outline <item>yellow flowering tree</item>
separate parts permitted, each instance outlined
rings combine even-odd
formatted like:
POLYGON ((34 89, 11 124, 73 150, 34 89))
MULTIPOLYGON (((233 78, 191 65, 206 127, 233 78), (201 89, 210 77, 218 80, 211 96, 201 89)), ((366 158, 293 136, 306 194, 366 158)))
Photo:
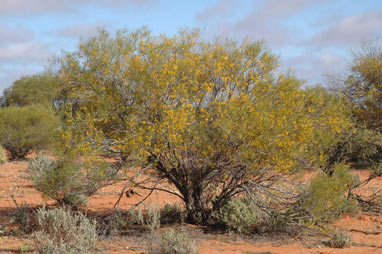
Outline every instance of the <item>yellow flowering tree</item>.
POLYGON ((202 40, 196 30, 182 31, 171 37, 164 35, 154 36, 144 28, 133 32, 119 31, 114 37, 103 30, 96 36, 81 43, 77 51, 62 57, 59 76, 62 93, 63 109, 67 130, 63 135, 72 151, 83 153, 108 155, 135 166, 151 165, 157 177, 166 180, 175 187, 175 191, 166 190, 183 199, 188 215, 188 221, 200 224, 207 223, 212 214, 220 209, 225 202, 242 191, 249 182, 272 179, 272 175, 290 173, 316 162, 322 162, 326 159, 321 142, 325 134, 327 143, 348 124, 346 110, 339 99, 328 103, 321 94, 313 89, 300 89, 301 82, 290 74, 277 73, 278 62, 276 57, 259 42, 244 40, 239 42, 223 38, 207 41, 202 40))

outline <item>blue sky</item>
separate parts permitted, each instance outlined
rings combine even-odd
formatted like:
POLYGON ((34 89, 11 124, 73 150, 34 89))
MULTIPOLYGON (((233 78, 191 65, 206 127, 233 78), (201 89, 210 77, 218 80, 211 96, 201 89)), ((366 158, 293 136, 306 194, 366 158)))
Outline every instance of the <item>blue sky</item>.
POLYGON ((307 84, 326 83, 325 74, 344 73, 351 58, 350 51, 360 46, 362 41, 378 36, 382 36, 382 0, 377 0, 174 0, 0 0, 0 93, 14 81, 22 76, 42 71, 52 56, 59 56, 62 51, 74 51, 80 38, 85 39, 95 34, 99 26, 113 33, 118 28, 134 29, 146 26, 155 34, 166 33, 170 35, 176 33, 178 28, 201 28, 203 36, 208 39, 214 36, 223 35, 238 39, 248 37, 253 40, 264 40, 267 47, 280 57, 282 69, 286 70, 292 67, 298 77, 305 79, 307 84))

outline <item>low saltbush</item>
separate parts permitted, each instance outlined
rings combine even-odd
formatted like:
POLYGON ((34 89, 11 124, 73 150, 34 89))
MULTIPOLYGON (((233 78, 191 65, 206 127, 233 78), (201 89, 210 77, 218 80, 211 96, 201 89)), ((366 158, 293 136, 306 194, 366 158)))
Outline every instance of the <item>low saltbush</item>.
POLYGON ((175 232, 175 231, 171 229, 162 233, 161 240, 161 245, 160 243, 162 254, 196 254, 197 252, 196 244, 193 240, 189 238, 184 234, 179 232, 175 232))
POLYGON ((247 199, 232 199, 226 203, 220 211, 221 221, 227 226, 229 230, 232 230, 241 233, 251 233, 252 227, 258 223, 261 212, 257 206, 256 206, 247 199))
POLYGON ((328 243, 329 246, 333 248, 341 248, 350 247, 351 245, 351 237, 343 234, 341 233, 334 233, 328 243))
POLYGON ((104 236, 114 235, 118 235, 121 231, 125 231, 131 228, 135 224, 142 224, 144 220, 142 210, 139 206, 138 208, 132 208, 128 210, 123 212, 117 209, 111 216, 106 219, 99 220, 98 223, 99 229, 97 234, 104 236))
POLYGON ((149 232, 153 233, 154 232, 160 228, 160 220, 161 216, 159 204, 157 202, 155 206, 151 203, 147 206, 145 206, 145 216, 143 217, 143 221, 140 223, 143 223, 149 232))
POLYGON ((96 229, 96 221, 90 221, 81 213, 72 215, 70 210, 64 208, 60 208, 52 210, 48 210, 44 207, 37 210, 37 219, 40 227, 40 231, 34 233, 33 238, 36 251, 41 254, 83 254, 90 253, 90 250, 93 249, 97 238, 96 229))

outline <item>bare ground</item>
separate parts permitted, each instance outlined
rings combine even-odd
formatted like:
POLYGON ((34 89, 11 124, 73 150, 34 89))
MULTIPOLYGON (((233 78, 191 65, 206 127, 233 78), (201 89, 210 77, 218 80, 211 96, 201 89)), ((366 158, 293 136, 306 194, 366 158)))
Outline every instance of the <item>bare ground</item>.
MULTIPOLYGON (((326 244, 328 238, 323 235, 306 235, 294 237, 266 237, 258 236, 251 238, 219 233, 206 233, 204 228, 186 224, 171 226, 165 226, 163 230, 167 227, 173 227, 190 235, 199 245, 199 254, 261 254, 288 253, 292 254, 303 253, 328 254, 353 253, 361 254, 373 253, 382 253, 382 215, 369 215, 361 213, 355 216, 345 215, 330 226, 350 235, 353 240, 352 247, 341 249, 329 248, 326 244)), ((55 201, 48 199, 43 199, 39 193, 31 187, 31 183, 24 178, 27 161, 15 161, 0 165, 0 253, 23 253, 22 248, 30 252, 34 249, 30 237, 22 233, 16 224, 10 224, 11 215, 15 207, 12 195, 19 205, 25 202, 32 208, 44 205, 55 206, 55 201), (3 224, 8 226, 5 233, 1 233, 3 224)), ((99 253, 147 253, 148 244, 153 244, 153 248, 157 248, 157 244, 150 234, 143 232, 126 232, 126 234, 102 239, 97 242, 96 248, 99 253)), ((117 184, 103 188, 100 192, 89 200, 88 207, 84 212, 102 214, 110 213, 125 183, 121 182, 117 184)), ((152 195, 148 202, 158 202, 162 207, 166 202, 182 204, 179 199, 166 193, 160 192, 152 195)), ((148 192, 138 189, 136 194, 129 198, 124 196, 120 203, 120 209, 127 209, 140 200, 148 192)), ((374 179, 360 191, 370 194, 372 190, 382 188, 382 179, 374 179)), ((369 173, 365 171, 360 171, 360 179, 366 179, 369 173)))

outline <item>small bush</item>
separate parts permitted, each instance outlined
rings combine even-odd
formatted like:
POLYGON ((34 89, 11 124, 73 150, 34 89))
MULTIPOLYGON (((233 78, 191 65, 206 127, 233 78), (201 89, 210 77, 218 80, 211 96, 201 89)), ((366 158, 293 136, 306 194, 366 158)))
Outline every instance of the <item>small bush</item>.
POLYGON ((223 223, 227 226, 229 230, 233 230, 242 233, 251 233, 251 227, 256 224, 260 221, 258 219, 261 213, 258 207, 253 204, 247 199, 233 199, 229 201, 224 205, 220 212, 223 223))
POLYGON ((34 218, 35 214, 31 214, 31 210, 28 204, 25 202, 21 205, 18 204, 14 198, 13 200, 14 204, 15 202, 16 208, 14 212, 10 213, 11 217, 11 223, 17 223, 23 232, 26 234, 32 233, 36 226, 34 222, 34 218))
POLYGON ((317 221, 327 222, 333 220, 343 213, 349 210, 349 209, 354 210, 353 206, 357 204, 348 200, 344 192, 348 190, 353 185, 354 179, 344 164, 336 164, 332 176, 324 173, 319 174, 312 179, 308 188, 307 192, 302 195, 302 203, 303 209, 313 216, 314 220, 317 221))
POLYGON ((137 211, 134 209, 130 209, 124 213, 118 211, 113 214, 113 222, 119 230, 125 230, 132 226, 132 225, 140 223, 142 215, 140 215, 140 211, 141 210, 137 211))
POLYGON ((175 231, 171 229, 163 233, 162 232, 161 242, 160 247, 161 245, 161 253, 166 254, 196 254, 197 250, 195 242, 189 238, 184 234, 175 231))
POLYGON ((341 248, 350 247, 351 243, 351 237, 343 234, 341 233, 335 233, 331 238, 329 242, 328 243, 329 246, 333 248, 341 248))
POLYGON ((298 234, 299 230, 300 230, 297 224, 293 222, 293 217, 292 217, 288 214, 282 213, 278 211, 273 211, 272 215, 269 215, 265 216, 264 214, 262 221, 256 228, 257 233, 262 233, 266 232, 271 233, 286 233, 290 235, 294 235, 298 234))
POLYGON ((128 230, 131 226, 135 224, 139 224, 143 222, 143 216, 142 211, 140 208, 136 209, 135 208, 131 208, 125 212, 122 212, 118 210, 114 212, 111 216, 106 219, 102 218, 98 223, 99 228, 98 231, 98 235, 106 236, 119 234, 118 233, 122 230, 128 230))
POLYGON ((158 201, 155 206, 151 203, 147 206, 145 203, 145 211, 143 215, 139 209, 138 211, 138 216, 139 222, 145 226, 149 233, 147 244, 148 253, 152 254, 157 253, 158 247, 160 240, 160 236, 157 230, 160 228, 160 220, 161 216, 160 209, 158 201))
POLYGON ((160 219, 161 217, 159 204, 157 202, 156 206, 150 203, 146 208, 145 206, 146 214, 146 215, 144 219, 145 227, 152 233, 156 231, 156 230, 160 228, 160 219))
POLYGON ((23 253, 29 252, 29 246, 27 245, 22 245, 20 248, 20 252, 23 253))
POLYGON ((71 211, 64 208, 60 208, 52 210, 48 210, 44 207, 39 209, 37 212, 37 218, 41 230, 33 234, 35 249, 39 254, 83 254, 88 253, 94 246, 97 238, 96 229, 96 221, 91 222, 82 214, 71 215, 71 211))
POLYGON ((27 170, 34 183, 34 187, 45 196, 55 199, 61 204, 76 206, 87 204, 87 198, 95 193, 98 189, 102 187, 105 181, 112 180, 108 177, 107 168, 108 165, 104 164, 91 165, 74 161, 70 158, 68 158, 53 160, 46 156, 41 155, 31 160, 27 170))
POLYGON ((4 148, 0 146, 0 164, 6 163, 8 160, 7 153, 6 155, 6 150, 4 148))
POLYGON ((46 107, 35 105, 20 107, 12 106, 4 108, 0 108, 0 144, 11 153, 11 159, 22 159, 34 149, 44 149, 53 144, 56 136, 55 135, 58 125, 58 119, 52 110, 46 107))
POLYGON ((160 220, 161 224, 166 224, 181 223, 183 220, 183 213, 181 209, 178 205, 174 204, 166 203, 164 207, 161 211, 160 220))
POLYGON ((2 236, 6 234, 6 230, 9 228, 5 225, 1 225, 0 223, 0 236, 2 236))

